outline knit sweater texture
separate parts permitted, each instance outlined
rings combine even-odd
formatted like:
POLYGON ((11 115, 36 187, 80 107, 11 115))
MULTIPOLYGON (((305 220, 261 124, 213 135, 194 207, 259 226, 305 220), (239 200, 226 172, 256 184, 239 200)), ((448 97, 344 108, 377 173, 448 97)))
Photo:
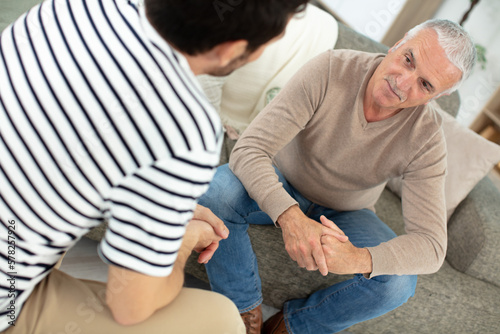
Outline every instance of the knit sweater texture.
POLYGON ((439 112, 430 106, 420 106, 404 109, 390 118, 375 122, 367 122, 364 115, 363 99, 368 82, 376 68, 384 58, 384 54, 373 54, 350 50, 329 50, 313 59, 297 72, 280 93, 257 117, 242 135, 232 153, 229 166, 245 187, 249 194, 274 221, 286 210, 297 203, 283 188, 272 166, 277 166, 289 183, 312 202, 339 211, 349 211, 367 208, 372 211, 388 179, 403 176, 402 205, 406 234, 368 249, 372 257, 373 269, 370 277, 387 274, 403 275, 432 273, 438 270, 445 257, 447 240, 444 183, 446 171, 446 150, 439 112))

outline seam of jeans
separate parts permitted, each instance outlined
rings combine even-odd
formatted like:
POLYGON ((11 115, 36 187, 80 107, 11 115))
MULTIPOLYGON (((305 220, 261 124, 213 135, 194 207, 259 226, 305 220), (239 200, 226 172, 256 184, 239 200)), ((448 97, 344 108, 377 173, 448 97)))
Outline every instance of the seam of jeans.
POLYGON ((287 315, 288 311, 287 303, 285 301, 285 304, 283 306, 283 316, 286 328, 289 334, 293 334, 294 333, 292 329, 287 315))
POLYGON ((318 307, 322 304, 328 300, 333 296, 339 293, 352 288, 353 287, 363 283, 363 280, 367 280, 361 274, 360 276, 356 275, 357 281, 353 282, 339 290, 335 291, 335 292, 330 294, 313 306, 309 306, 295 310, 296 311, 289 312, 289 315, 299 314, 299 313, 312 310, 318 307))
MULTIPOLYGON (((242 313, 250 311, 257 307, 263 302, 262 291, 262 290, 258 288, 258 281, 260 277, 259 275, 256 275, 256 266, 259 264, 256 264, 256 260, 252 262, 252 273, 254 288, 258 293, 259 298, 255 303, 250 306, 240 310, 240 313, 242 313)), ((254 255, 254 257, 256 256, 252 246, 252 251, 254 255)))
POLYGON ((250 306, 244 309, 240 310, 239 311, 240 315, 242 313, 248 312, 256 308, 260 305, 262 304, 263 300, 262 296, 261 298, 260 296, 259 300, 250 306))

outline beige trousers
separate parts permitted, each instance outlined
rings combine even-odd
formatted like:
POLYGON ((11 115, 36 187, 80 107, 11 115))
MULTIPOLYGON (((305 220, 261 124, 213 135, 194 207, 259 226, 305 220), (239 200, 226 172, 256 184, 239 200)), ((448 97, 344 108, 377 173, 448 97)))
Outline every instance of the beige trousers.
POLYGON ((183 288, 179 295, 172 303, 156 312, 147 320, 139 324, 131 326, 120 326, 113 319, 110 311, 105 302, 106 284, 100 282, 77 279, 55 268, 44 280, 39 283, 25 304, 14 326, 8 328, 4 333, 9 334, 130 334, 155 334, 159 333, 178 334, 226 334, 245 333, 245 327, 236 306, 228 299, 221 295, 210 291, 187 288, 183 288))

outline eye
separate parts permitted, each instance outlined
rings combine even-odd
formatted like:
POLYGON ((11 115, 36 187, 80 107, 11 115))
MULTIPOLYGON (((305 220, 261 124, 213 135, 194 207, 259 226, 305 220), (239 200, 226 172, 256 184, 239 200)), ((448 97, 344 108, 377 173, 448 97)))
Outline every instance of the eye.
POLYGON ((428 82, 424 81, 422 81, 422 86, 426 91, 430 92, 431 90, 431 88, 428 82))

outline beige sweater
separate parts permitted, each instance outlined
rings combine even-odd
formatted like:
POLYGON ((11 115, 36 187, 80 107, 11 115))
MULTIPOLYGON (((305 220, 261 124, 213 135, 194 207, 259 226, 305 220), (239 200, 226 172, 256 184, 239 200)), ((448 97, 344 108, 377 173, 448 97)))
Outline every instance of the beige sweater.
POLYGON ((446 169, 446 148, 439 113, 432 108, 423 106, 405 109, 389 119, 367 123, 363 110, 363 96, 369 79, 384 56, 348 50, 330 50, 314 58, 295 75, 279 94, 254 120, 237 143, 230 160, 230 167, 242 182, 249 194, 274 221, 296 201, 284 190, 275 173, 272 164, 276 165, 290 183, 307 198, 313 202, 340 211, 357 210, 365 208, 373 209, 386 183, 392 177, 403 176, 402 203, 406 234, 369 249, 373 262, 372 277, 384 274, 421 274, 436 272, 444 261, 447 241, 444 184, 446 169))

